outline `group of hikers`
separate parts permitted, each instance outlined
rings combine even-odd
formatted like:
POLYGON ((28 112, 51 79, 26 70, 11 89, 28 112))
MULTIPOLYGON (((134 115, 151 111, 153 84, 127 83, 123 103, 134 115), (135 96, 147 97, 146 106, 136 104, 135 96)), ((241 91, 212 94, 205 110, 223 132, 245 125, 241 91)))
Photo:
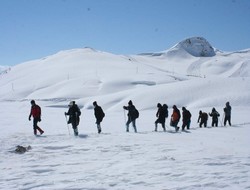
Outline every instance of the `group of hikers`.
MULTIPOLYGON (((78 136, 78 126, 80 122, 80 118, 81 112, 78 106, 75 101, 71 101, 68 106, 69 108, 67 112, 65 112, 65 116, 67 120, 67 124, 71 124, 74 132, 74 136, 78 136)), ((33 118, 33 125, 34 135, 37 135, 37 131, 39 131, 41 136, 45 132, 37 125, 41 120, 41 110, 40 106, 36 104, 34 100, 31 100, 31 109, 29 117, 29 120, 31 120, 31 115, 33 118)), ((126 124, 126 132, 129 132, 129 127, 131 123, 134 129, 135 134, 137 131, 136 124, 136 120, 139 116, 139 112, 133 104, 134 103, 130 100, 127 106, 123 106, 123 109, 128 111, 128 118, 126 124)), ((212 117, 212 127, 218 127, 219 118, 220 114, 213 107, 211 113, 202 112, 202 110, 199 111, 198 121, 200 129, 204 124, 204 127, 207 127, 208 116, 212 117)), ((157 131, 158 124, 161 124, 163 131, 167 131, 166 130, 165 122, 169 115, 168 108, 167 104, 163 104, 157 103, 157 111, 156 116, 157 118, 155 122, 155 127, 154 131, 157 131)), ((93 102, 94 109, 94 113, 96 120, 97 129, 98 133, 102 133, 101 124, 102 120, 106 116, 101 106, 98 105, 96 101, 93 102)), ((179 131, 180 127, 178 127, 178 123, 180 122, 181 116, 180 110, 178 109, 176 105, 173 105, 173 111, 171 115, 170 122, 170 126, 174 127, 176 132, 179 131)), ((191 119, 192 116, 189 110, 182 106, 182 131, 190 129, 191 119)), ((224 109, 224 127, 227 123, 228 122, 231 127, 231 111, 232 109, 229 102, 226 102, 226 105, 224 109)))

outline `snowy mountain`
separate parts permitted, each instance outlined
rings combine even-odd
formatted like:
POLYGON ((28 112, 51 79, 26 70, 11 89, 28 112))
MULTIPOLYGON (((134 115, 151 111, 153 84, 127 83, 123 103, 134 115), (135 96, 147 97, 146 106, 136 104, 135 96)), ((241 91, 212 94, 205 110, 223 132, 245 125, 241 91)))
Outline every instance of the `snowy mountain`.
MULTIPOLYGON (((231 84, 237 85, 242 94, 241 98, 249 100, 249 91, 248 84, 249 70, 250 50, 228 53, 214 52, 214 48, 203 38, 198 37, 184 40, 168 50, 158 54, 147 54, 124 56, 126 55, 117 55, 88 48, 68 50, 37 60, 35 60, 14 66, 7 74, 1 75, 0 86, 1 89, 0 96, 2 100, 22 100, 37 99, 46 101, 55 99, 63 101, 73 99, 77 100, 81 106, 89 106, 94 99, 102 100, 106 107, 114 109, 129 99, 133 99, 138 102, 143 109, 151 108, 155 106, 155 101, 167 101, 171 104, 186 105, 195 105, 207 96, 218 101, 219 95, 221 103, 228 99, 240 100, 234 96, 234 91, 231 84), (192 95, 194 99, 185 101, 183 97, 188 92, 193 89, 198 92, 192 95), (213 85, 214 91, 210 91, 206 85, 213 85), (151 93, 151 97, 144 97, 145 94, 151 93), (221 83, 225 84, 221 89, 221 83), (242 77, 248 78, 243 81, 242 77)), ((211 101, 210 105, 216 105, 217 103, 211 101)))
POLYGON ((184 51, 192 56, 199 57, 210 57, 215 56, 215 52, 213 47, 211 46, 207 40, 201 37, 192 37, 194 38, 189 38, 182 41, 169 50, 167 52, 168 55, 174 55, 178 52, 184 51))
MULTIPOLYGON (((212 47, 203 37, 193 37, 181 41, 171 48, 162 52, 146 53, 138 55, 116 55, 91 48, 74 49, 59 52, 41 59, 29 61, 6 69, 1 69, 0 78, 0 127, 1 131, 0 138, 1 153, 0 168, 0 189, 61 190, 65 189, 114 190, 128 189, 139 190, 171 189, 186 190, 200 189, 204 190, 219 189, 250 189, 250 157, 249 144, 250 122, 249 118, 250 110, 250 49, 233 52, 224 52, 212 47), (184 105, 192 114, 190 130, 175 132, 174 128, 169 126, 170 118, 166 119, 167 132, 162 132, 162 128, 158 125, 158 132, 154 132, 157 108, 157 103, 168 103, 170 115, 174 104, 181 110, 184 105), (67 119, 64 114, 68 109, 68 102, 74 99, 82 111, 79 127, 79 137, 73 137, 71 126, 67 124, 67 119), (28 120, 31 99, 35 99, 42 109, 42 121, 38 125, 46 132, 41 136, 33 136, 32 121, 28 120), (131 99, 141 114, 136 121, 138 133, 134 133, 131 126, 129 133, 125 132, 125 123, 127 119, 127 114, 123 108, 131 99), (220 115, 218 127, 211 127, 211 117, 209 117, 207 128, 200 128, 197 122, 199 110, 209 113, 214 106, 220 115), (98 135, 93 110, 93 101, 97 101, 102 107, 106 116, 101 124, 103 132, 98 135), (223 122, 224 116, 223 108, 228 100, 232 106, 232 126, 224 126, 223 122), (31 150, 23 154, 14 154, 16 145, 31 146, 31 150)), ((179 126, 183 125, 181 120, 179 126)))

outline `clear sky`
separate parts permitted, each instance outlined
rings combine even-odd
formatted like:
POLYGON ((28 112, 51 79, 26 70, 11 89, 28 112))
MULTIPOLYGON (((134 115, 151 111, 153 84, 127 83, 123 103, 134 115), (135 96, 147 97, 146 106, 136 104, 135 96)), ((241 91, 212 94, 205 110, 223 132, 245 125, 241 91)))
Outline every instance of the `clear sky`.
POLYGON ((0 65, 14 65, 22 62, 40 58, 56 53, 59 51, 76 48, 91 47, 95 49, 116 54, 125 54, 125 55, 149 52, 155 52, 169 49, 177 43, 188 37, 199 36, 206 38, 212 46, 223 51, 235 51, 250 48, 250 0, 0 0, 0 65))

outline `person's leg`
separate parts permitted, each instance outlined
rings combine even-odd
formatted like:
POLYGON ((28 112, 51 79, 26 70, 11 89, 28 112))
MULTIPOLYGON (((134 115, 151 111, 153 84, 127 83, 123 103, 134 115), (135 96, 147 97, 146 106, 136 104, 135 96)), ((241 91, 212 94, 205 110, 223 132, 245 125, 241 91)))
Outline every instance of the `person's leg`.
POLYGON ((38 125, 37 128, 37 130, 40 132, 41 136, 44 132, 38 125))
POLYGON ((155 131, 157 131, 159 120, 158 118, 155 122, 155 131))
POLYGON ((178 125, 178 121, 177 121, 175 122, 174 123, 176 133, 179 129, 178 125))
POLYGON ((102 129, 101 131, 101 127, 100 123, 98 124, 97 125, 98 133, 101 133, 102 129))
POLYGON ((163 131, 166 131, 165 124, 165 122, 162 122, 162 125, 163 131))
POLYGON ((34 135, 37 135, 37 125, 38 121, 35 117, 33 120, 33 127, 34 135))
POLYGON ((218 126, 218 120, 216 120, 215 125, 217 128, 218 126))
POLYGON ((207 127, 207 121, 204 121, 204 127, 207 127))
POLYGON ((228 120, 230 127, 231 125, 231 116, 228 116, 228 120))
POLYGON ((72 126, 74 133, 75 136, 78 136, 78 130, 76 121, 72 121, 72 126))
POLYGON ((229 117, 225 116, 224 119, 224 126, 226 126, 227 118, 229 117))
POLYGON ((182 127, 182 131, 185 130, 186 122, 183 122, 182 127))
POLYGON ((129 125, 131 122, 131 120, 129 118, 126 124, 126 132, 129 132, 129 125))
POLYGON ((98 133, 101 133, 101 127, 100 123, 102 123, 98 120, 96 120, 97 127, 98 133))
POLYGON ((190 127, 191 121, 188 121, 187 124, 187 128, 189 131, 190 127))
POLYGON ((132 123, 135 133, 137 133, 136 122, 136 120, 133 120, 132 123))

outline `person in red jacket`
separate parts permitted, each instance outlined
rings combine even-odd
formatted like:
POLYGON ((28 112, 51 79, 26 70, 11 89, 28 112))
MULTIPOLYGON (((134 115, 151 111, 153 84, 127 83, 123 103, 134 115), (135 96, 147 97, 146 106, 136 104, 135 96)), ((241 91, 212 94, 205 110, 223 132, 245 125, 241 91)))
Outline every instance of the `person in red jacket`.
POLYGON ((31 100, 31 109, 29 117, 29 120, 31 120, 31 115, 33 118, 33 123, 34 135, 37 135, 37 130, 39 131, 41 135, 45 132, 36 124, 41 121, 41 110, 40 106, 36 104, 34 100, 31 100))
POLYGON ((175 128, 176 133, 179 129, 179 127, 177 126, 181 117, 180 112, 176 105, 173 105, 173 112, 171 116, 170 126, 176 127, 175 128))

